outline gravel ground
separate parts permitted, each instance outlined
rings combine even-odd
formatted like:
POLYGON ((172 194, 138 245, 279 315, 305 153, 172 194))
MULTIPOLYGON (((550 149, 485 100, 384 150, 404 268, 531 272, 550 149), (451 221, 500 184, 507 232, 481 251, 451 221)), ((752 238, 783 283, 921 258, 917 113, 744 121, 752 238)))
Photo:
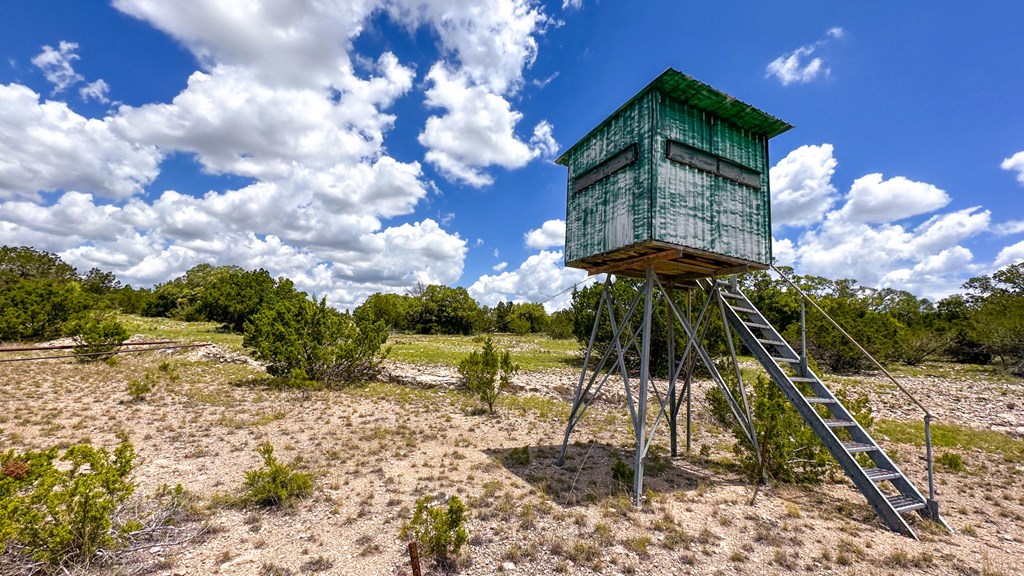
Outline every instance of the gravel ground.
MULTIPOLYGON (((392 383, 335 391, 278 390, 267 386, 256 364, 239 353, 213 346, 188 352, 125 355, 116 366, 55 361, 0 364, 0 448, 23 450, 84 441, 114 447, 118 431, 126 432, 136 446, 138 495, 153 494, 162 484, 180 484, 200 502, 204 519, 196 522, 198 536, 183 544, 146 546, 115 564, 85 569, 90 574, 139 573, 169 575, 410 574, 406 545, 397 535, 421 495, 458 495, 468 505, 470 538, 458 570, 463 574, 896 574, 1017 575, 1024 552, 1024 464, 978 450, 963 452, 966 472, 939 471, 938 494, 953 535, 918 522, 919 542, 886 531, 851 485, 842 478, 814 487, 766 487, 751 506, 752 488, 729 467, 731 438, 708 421, 701 401, 696 402, 693 454, 664 460, 665 470, 647 477, 648 495, 642 510, 633 508, 625 488, 610 478, 615 458, 629 459, 631 437, 620 391, 611 386, 574 432, 565 467, 556 467, 569 398, 579 375, 568 369, 520 374, 494 416, 482 414, 471 398, 445 390, 455 385, 454 369, 389 364, 392 383), (301 466, 316 473, 315 495, 283 511, 226 505, 239 493, 246 471, 260 467, 257 445, 272 442, 281 461, 301 458, 301 466), (157 378, 157 388, 141 403, 127 397, 126 383, 149 372, 157 378), (509 450, 529 446, 530 462, 511 460, 509 450)), ((905 380, 910 390, 926 399, 939 421, 1021 436, 1024 383, 948 380, 923 375, 905 380)), ((876 418, 920 420, 883 381, 872 376, 855 381, 871 396, 876 418)), ((919 447, 888 443, 918 487, 926 487, 919 447)), ((665 428, 655 443, 665 454, 665 428)))

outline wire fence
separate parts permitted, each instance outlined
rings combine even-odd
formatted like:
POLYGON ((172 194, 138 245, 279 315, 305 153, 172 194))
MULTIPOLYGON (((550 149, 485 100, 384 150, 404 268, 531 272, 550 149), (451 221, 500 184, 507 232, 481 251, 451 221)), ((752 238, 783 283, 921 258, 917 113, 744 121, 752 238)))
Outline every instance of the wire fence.
MULTIPOLYGON (((182 344, 178 341, 170 340, 156 341, 126 342, 119 345, 117 349, 97 352, 77 352, 70 354, 65 354, 34 356, 28 356, 13 358, 0 358, 0 363, 5 363, 93 357, 167 350, 199 348, 211 345, 210 343, 182 344)), ((88 349, 88 345, 72 344, 70 345, 61 345, 0 348, 0 353, 29 352, 61 350, 80 348, 88 349)))

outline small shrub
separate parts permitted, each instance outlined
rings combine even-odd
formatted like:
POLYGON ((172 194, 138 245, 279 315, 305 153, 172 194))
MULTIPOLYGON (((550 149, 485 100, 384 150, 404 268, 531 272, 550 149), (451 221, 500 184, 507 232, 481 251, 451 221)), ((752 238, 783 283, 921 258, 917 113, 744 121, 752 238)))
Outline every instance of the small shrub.
POLYGON ((294 464, 288 465, 280 463, 273 455, 273 446, 269 443, 264 443, 259 446, 258 451, 264 462, 264 469, 250 470, 245 473, 245 499, 252 503, 263 506, 284 506, 295 499, 304 497, 310 494, 313 488, 313 479, 311 474, 297 471, 294 464))
POLYGON ((129 378, 127 385, 127 391, 133 400, 138 401, 144 400, 146 395, 153 391, 156 380, 152 373, 147 372, 140 378, 129 378))
POLYGON ((300 571, 304 573, 323 572, 331 569, 334 565, 334 562, 323 556, 318 556, 317 558, 304 562, 300 567, 300 571))
MULTIPOLYGON (((730 427, 736 440, 732 448, 750 481, 759 482, 763 474, 776 481, 792 483, 820 481, 834 465, 834 461, 817 437, 777 386, 763 374, 759 374, 753 383, 753 418, 762 462, 759 467, 758 457, 740 425, 735 421, 722 391, 716 387, 710 389, 706 396, 713 416, 719 423, 730 427)), ((738 398, 738 390, 733 381, 729 384, 738 398)))
POLYGON ((961 472, 965 470, 965 464, 961 455, 954 452, 944 452, 935 459, 936 462, 941 465, 954 472, 961 472))
POLYGON ((492 339, 488 336, 484 340, 481 351, 474 351, 459 364, 458 370, 462 380, 471 392, 477 395, 487 406, 490 413, 494 412, 493 406, 501 390, 509 385, 511 377, 518 371, 519 367, 512 363, 511 357, 508 351, 499 352, 495 350, 492 339))
POLYGON ((518 448, 513 448, 509 450, 508 457, 508 461, 512 464, 520 466, 527 466, 531 461, 529 449, 529 445, 518 448))
POLYGON ((111 359, 114 354, 129 337, 128 328, 110 314, 96 313, 74 322, 71 326, 69 332, 74 335, 74 345, 73 352, 79 362, 93 362, 111 359))
POLYGON ((118 546, 121 535, 132 530, 130 525, 120 530, 112 530, 115 514, 134 491, 136 485, 127 479, 133 470, 134 448, 126 438, 112 453, 83 444, 69 447, 60 455, 57 448, 18 455, 12 450, 0 456, 0 549, 19 550, 32 559, 55 568, 75 562, 88 561, 101 549, 118 546))
POLYGON ((441 570, 454 568, 461 549, 468 539, 468 534, 465 527, 466 507, 458 497, 454 495, 448 498, 447 503, 435 503, 434 498, 428 495, 417 500, 412 519, 401 528, 400 537, 404 539, 411 539, 419 543, 421 555, 431 558, 441 570))
POLYGON ((619 458, 617 456, 615 462, 611 465, 612 478, 617 482, 632 487, 634 480, 634 469, 628 465, 619 458))

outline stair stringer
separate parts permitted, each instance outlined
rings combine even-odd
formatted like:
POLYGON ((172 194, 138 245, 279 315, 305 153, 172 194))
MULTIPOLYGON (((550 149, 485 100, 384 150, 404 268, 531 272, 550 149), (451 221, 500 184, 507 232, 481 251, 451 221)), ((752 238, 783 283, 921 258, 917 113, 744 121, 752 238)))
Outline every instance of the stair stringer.
MULTIPOLYGON (((720 295, 729 324, 739 335, 745 347, 751 352, 840 466, 887 526, 891 529, 917 539, 916 534, 899 511, 893 507, 877 483, 871 479, 831 428, 826 425, 822 417, 801 392, 795 383, 775 359, 799 360, 799 356, 735 286, 728 288, 743 299, 743 308, 753 311, 752 323, 761 324, 762 340, 773 340, 782 344, 772 346, 780 352, 774 356, 758 341, 758 337, 728 301, 720 295)), ((888 480, 898 492, 920 504, 919 513, 923 510, 925 499, 880 446, 855 420, 849 412, 814 373, 808 367, 802 377, 811 388, 817 398, 827 399, 822 404, 826 406, 833 418, 852 421, 855 425, 844 427, 849 431, 854 442, 871 445, 873 449, 865 453, 877 467, 898 473, 899 477, 888 480)))

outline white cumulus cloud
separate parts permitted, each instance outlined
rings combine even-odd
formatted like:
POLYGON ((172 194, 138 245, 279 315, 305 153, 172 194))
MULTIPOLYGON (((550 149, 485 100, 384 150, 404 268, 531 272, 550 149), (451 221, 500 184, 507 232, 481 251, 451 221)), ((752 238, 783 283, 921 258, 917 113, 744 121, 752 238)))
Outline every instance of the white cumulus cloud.
POLYGON ((1003 160, 1000 166, 1003 170, 1017 171, 1017 178, 1018 182, 1024 185, 1024 151, 1016 153, 1010 157, 1003 160))
POLYGON ((425 78, 432 84, 426 93, 427 106, 446 109, 442 116, 431 116, 419 136, 419 142, 429 149, 424 157, 448 177, 478 187, 492 184, 493 178, 481 169, 493 165, 499 165, 508 169, 520 168, 539 154, 515 135, 515 128, 523 114, 513 110, 507 100, 481 86, 470 85, 465 75, 451 70, 441 64, 435 64, 425 78))
POLYGON ((998 269, 1008 265, 1015 264, 1024 261, 1024 240, 1002 248, 997 255, 994 262, 994 268, 998 269))
POLYGON ((811 57, 815 51, 815 46, 803 46, 789 53, 783 54, 768 64, 766 68, 767 76, 775 76, 784 86, 796 83, 808 83, 823 75, 826 76, 830 73, 830 69, 824 66, 824 61, 819 57, 811 57))
POLYGON ((825 60, 820 56, 815 55, 819 49, 827 45, 833 40, 842 38, 845 34, 844 30, 840 27, 832 27, 826 33, 826 37, 814 43, 802 46, 775 59, 766 66, 766 77, 774 77, 785 86, 796 83, 808 83, 831 74, 831 69, 825 64, 825 60))
MULTIPOLYGON (((991 211, 978 207, 940 213, 952 200, 946 192, 929 183, 913 181, 901 176, 886 179, 880 174, 868 174, 855 180, 839 206, 832 180, 837 163, 830 145, 800 146, 772 168, 773 217, 778 237, 773 240, 773 253, 778 263, 792 266, 800 273, 835 278, 853 278, 868 286, 904 289, 933 299, 941 298, 953 292, 969 277, 983 271, 984 266, 974 261, 973 252, 962 244, 972 238, 992 231, 991 211), (804 228, 796 237, 781 236, 780 223, 804 228)), ((1004 225, 1008 230, 1015 227, 1012 221, 1004 225)))
MULTIPOLYGON (((552 124, 539 117, 526 124, 515 102, 538 52, 537 39, 551 23, 539 3, 529 0, 477 0, 455 3, 439 0, 358 0, 351 2, 295 2, 284 0, 161 3, 150 0, 112 0, 115 8, 162 31, 193 53, 199 64, 175 97, 164 101, 118 105, 104 117, 88 118, 19 84, 0 85, 0 242, 55 251, 81 270, 95 266, 115 272, 125 282, 143 286, 168 280, 203 262, 265 268, 340 307, 353 307, 374 291, 398 292, 416 282, 455 284, 463 274, 468 241, 448 229, 455 214, 389 220, 416 212, 430 193, 442 193, 422 172, 425 161, 451 179, 479 185, 492 181, 491 167, 514 169, 558 153, 552 124), (354 42, 378 17, 434 34, 440 54, 434 61, 402 62, 392 53, 363 54, 354 42), (415 91, 432 112, 420 131, 424 157, 399 160, 390 155, 384 141, 396 122, 395 103, 415 91), (208 174, 244 177, 245 183, 211 189, 149 189, 159 174, 162 159, 183 154, 208 174)), ((110 86, 103 80, 88 81, 74 70, 78 45, 63 41, 57 48, 46 47, 33 61, 60 93, 77 84, 77 95, 87 102, 109 103, 110 86)))
POLYGON ((846 198, 846 203, 840 212, 841 217, 851 221, 866 222, 891 222, 934 211, 947 205, 951 199, 946 192, 931 184, 912 181, 899 175, 885 181, 882 174, 875 173, 866 175, 854 181, 846 198))
POLYGON ((110 89, 109 85, 103 79, 99 79, 87 84, 79 89, 79 93, 84 101, 94 100, 100 103, 108 103, 109 99, 107 95, 110 89))
POLYGON ((61 40, 56 49, 48 45, 43 46, 42 52, 31 59, 32 63, 42 71, 46 79, 54 85, 53 94, 59 93, 71 86, 84 80, 83 76, 74 71, 72 62, 80 58, 75 52, 80 46, 76 43, 61 40))
POLYGON ((531 230, 524 235, 524 240, 527 247, 538 249, 543 249, 564 246, 565 240, 566 225, 564 220, 556 219, 545 221, 540 228, 531 230))
POLYGON ((1024 220, 1012 220, 998 224, 993 227, 993 231, 995 234, 1003 236, 1016 234, 1024 232, 1024 220))
POLYGON ((571 292, 566 290, 587 278, 587 272, 562 266, 563 255, 562 251, 548 251, 544 250, 527 258, 516 270, 503 272, 497 275, 483 275, 468 288, 468 292, 479 302, 492 307, 501 301, 518 302, 544 302, 544 306, 549 312, 567 307, 571 302, 571 292))
POLYGON ((820 145, 803 145, 792 151, 770 169, 770 176, 773 228, 780 228, 784 226, 806 226, 818 222, 837 199, 836 190, 831 181, 838 163, 833 156, 833 146, 827 143, 820 145))
POLYGON ((64 189, 92 193, 109 198, 126 198, 139 192, 157 176, 162 155, 156 146, 138 143, 124 138, 113 129, 111 119, 91 119, 79 115, 62 102, 50 100, 40 103, 39 95, 21 84, 0 85, 0 199, 19 196, 35 197, 38 192, 64 189))

